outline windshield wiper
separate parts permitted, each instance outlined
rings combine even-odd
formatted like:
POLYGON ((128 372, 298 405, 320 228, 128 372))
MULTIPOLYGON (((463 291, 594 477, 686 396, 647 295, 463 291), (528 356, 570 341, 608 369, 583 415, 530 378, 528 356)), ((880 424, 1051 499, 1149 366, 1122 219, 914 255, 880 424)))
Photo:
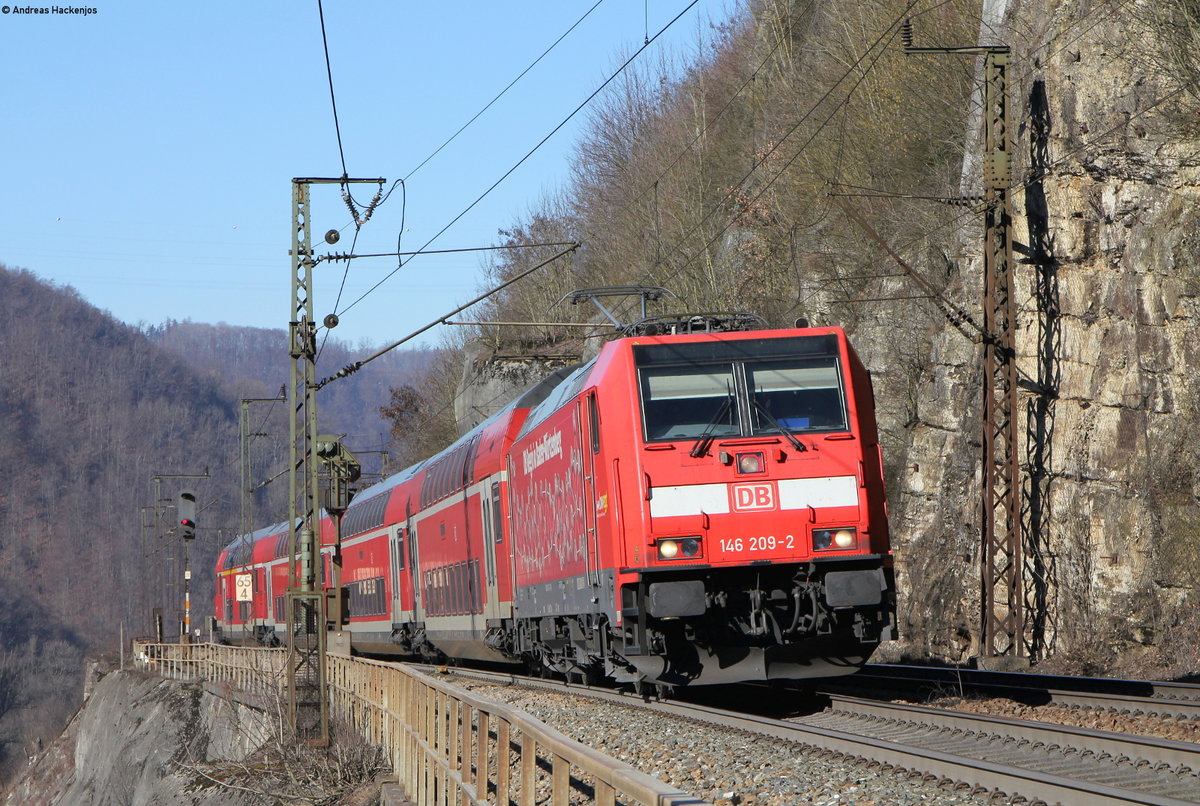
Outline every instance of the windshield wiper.
POLYGON ((714 438, 714 431, 725 415, 731 408, 735 400, 733 391, 729 390, 727 396, 705 428, 701 435, 694 444, 689 454, 692 458, 702 458, 707 452, 714 438))
POLYGON ((751 399, 754 406, 781 434, 785 436, 788 440, 798 452, 806 452, 808 449, 794 434, 772 415, 767 410, 759 401, 756 395, 751 395, 751 399))

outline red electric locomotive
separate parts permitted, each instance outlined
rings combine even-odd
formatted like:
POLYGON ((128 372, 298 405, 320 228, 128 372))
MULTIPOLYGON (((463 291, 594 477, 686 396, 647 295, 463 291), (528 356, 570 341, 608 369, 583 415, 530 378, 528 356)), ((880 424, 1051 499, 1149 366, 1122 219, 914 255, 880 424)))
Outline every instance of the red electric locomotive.
MULTIPOLYGON (((839 328, 630 336, 608 342, 594 360, 544 380, 440 454, 358 495, 343 519, 343 553, 353 645, 367 651, 535 663, 561 672, 671 686, 840 675, 854 671, 881 641, 895 637, 895 598, 881 462, 869 376, 839 328)), ((279 561, 277 548, 235 559, 236 541, 219 559, 218 572, 283 591, 260 566, 279 561)), ((218 612, 226 637, 263 636, 284 626, 269 613, 258 629, 224 603, 235 585, 218 585, 218 612)), ((277 531, 260 530, 259 542, 278 542, 277 531)), ((322 526, 323 541, 332 542, 332 528, 322 526)))

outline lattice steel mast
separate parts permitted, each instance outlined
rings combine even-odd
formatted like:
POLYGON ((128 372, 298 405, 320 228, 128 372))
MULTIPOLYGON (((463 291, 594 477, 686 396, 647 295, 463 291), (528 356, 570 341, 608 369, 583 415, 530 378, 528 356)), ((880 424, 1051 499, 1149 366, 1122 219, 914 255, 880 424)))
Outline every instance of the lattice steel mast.
POLYGON ((1007 105, 1007 68, 1011 49, 1003 45, 960 47, 913 47, 911 25, 906 22, 902 34, 906 53, 977 55, 984 56, 984 82, 983 115, 985 135, 983 167, 985 232, 983 294, 983 366, 984 382, 982 416, 981 498, 980 509, 982 538, 980 655, 984 657, 1025 657, 1025 620, 1023 578, 1019 434, 1017 427, 1018 397, 1015 342, 1016 321, 1014 271, 1011 225, 1012 142, 1007 105))
POLYGON ((329 737, 327 699, 325 695, 325 595, 317 575, 320 564, 319 511, 319 478, 316 454, 318 439, 316 400, 316 327, 312 295, 313 267, 317 264, 312 254, 309 186, 319 184, 385 183, 383 179, 358 179, 340 178, 293 178, 291 317, 289 325, 290 387, 289 541, 288 638, 289 650, 287 672, 290 723, 298 738, 311 744, 326 745, 329 737))

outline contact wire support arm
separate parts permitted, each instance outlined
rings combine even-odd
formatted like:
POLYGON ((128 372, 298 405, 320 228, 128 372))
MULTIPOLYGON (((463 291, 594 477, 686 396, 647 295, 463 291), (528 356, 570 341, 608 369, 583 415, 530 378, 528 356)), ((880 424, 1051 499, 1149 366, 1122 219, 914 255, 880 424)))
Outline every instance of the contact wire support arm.
POLYGON ((512 278, 480 295, 470 301, 439 317, 401 339, 383 348, 366 358, 348 365, 338 372, 316 383, 314 388, 319 390, 332 381, 349 376, 367 364, 425 332, 440 324, 446 323, 448 319, 542 268, 560 258, 577 250, 582 245, 576 242, 544 261, 518 274, 512 278))

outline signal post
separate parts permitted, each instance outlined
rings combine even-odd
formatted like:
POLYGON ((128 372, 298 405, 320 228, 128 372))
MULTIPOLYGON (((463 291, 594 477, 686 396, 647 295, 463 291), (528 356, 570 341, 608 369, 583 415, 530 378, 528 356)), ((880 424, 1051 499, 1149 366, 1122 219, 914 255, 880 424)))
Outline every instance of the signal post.
POLYGON ((184 545, 184 617, 182 626, 180 643, 191 643, 191 620, 190 587, 191 574, 190 563, 190 542, 195 538, 196 520, 196 494, 188 489, 177 494, 176 515, 184 545))

